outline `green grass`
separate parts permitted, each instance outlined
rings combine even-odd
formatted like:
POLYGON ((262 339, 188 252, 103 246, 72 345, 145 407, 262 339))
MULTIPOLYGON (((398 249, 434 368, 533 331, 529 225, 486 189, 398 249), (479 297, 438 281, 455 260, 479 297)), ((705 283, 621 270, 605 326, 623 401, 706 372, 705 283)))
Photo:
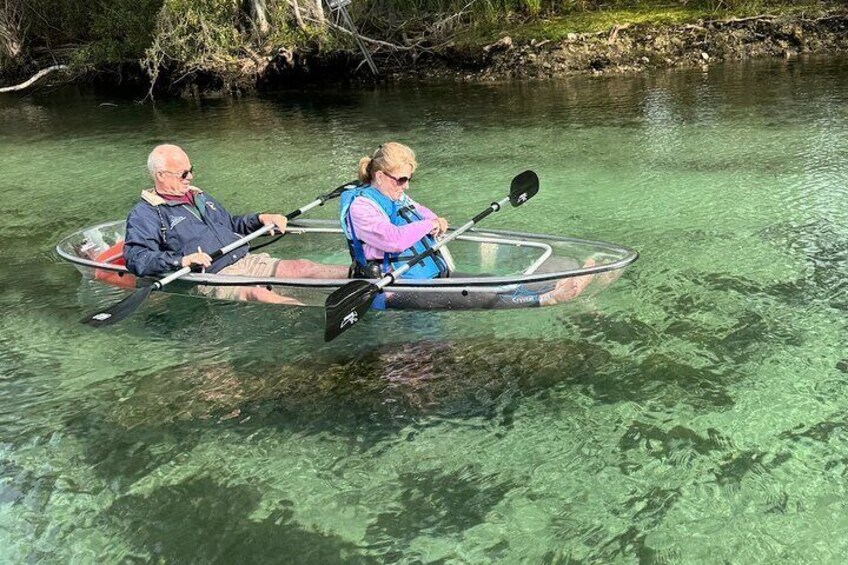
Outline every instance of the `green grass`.
POLYGON ((824 11, 828 5, 811 0, 781 3, 773 2, 747 2, 730 9, 712 9, 705 7, 645 7, 578 12, 564 16, 528 20, 515 18, 508 23, 503 20, 478 24, 463 31, 457 37, 457 44, 461 46, 487 45, 504 36, 509 36, 516 42, 525 43, 531 40, 541 41, 546 40, 555 41, 563 39, 572 33, 584 33, 607 32, 619 25, 644 25, 667 26, 681 25, 711 19, 732 19, 766 14, 777 15, 787 15, 801 13, 819 13, 824 11))

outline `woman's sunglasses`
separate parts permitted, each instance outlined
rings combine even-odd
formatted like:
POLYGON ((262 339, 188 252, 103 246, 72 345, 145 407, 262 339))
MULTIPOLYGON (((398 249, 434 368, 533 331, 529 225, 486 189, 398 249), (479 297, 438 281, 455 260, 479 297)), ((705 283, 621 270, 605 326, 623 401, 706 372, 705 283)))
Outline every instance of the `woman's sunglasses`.
POLYGON ((383 174, 391 179, 399 186, 400 186, 412 181, 412 176, 408 176, 396 177, 390 174, 383 171, 383 174))
POLYGON ((164 170, 163 170, 159 172, 167 173, 172 175, 179 176, 182 180, 186 180, 189 175, 189 174, 193 174, 193 165, 190 169, 180 172, 175 172, 164 170))

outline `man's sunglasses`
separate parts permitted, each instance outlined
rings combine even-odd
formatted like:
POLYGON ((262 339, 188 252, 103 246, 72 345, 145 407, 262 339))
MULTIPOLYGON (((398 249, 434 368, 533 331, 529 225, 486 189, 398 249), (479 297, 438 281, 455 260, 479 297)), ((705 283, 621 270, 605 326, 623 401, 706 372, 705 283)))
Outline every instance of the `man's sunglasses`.
POLYGON ((399 186, 400 186, 412 181, 412 176, 408 176, 396 177, 390 174, 383 171, 383 174, 393 180, 399 186))
POLYGON ((193 165, 190 169, 182 171, 183 172, 175 172, 164 170, 163 170, 159 172, 167 173, 172 175, 179 176, 182 180, 186 180, 189 175, 189 174, 193 174, 193 165))

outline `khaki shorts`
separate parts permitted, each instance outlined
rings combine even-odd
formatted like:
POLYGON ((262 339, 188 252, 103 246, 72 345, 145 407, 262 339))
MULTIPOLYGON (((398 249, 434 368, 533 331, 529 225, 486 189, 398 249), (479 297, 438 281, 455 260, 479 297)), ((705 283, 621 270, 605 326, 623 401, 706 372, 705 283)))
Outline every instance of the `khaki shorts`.
MULTIPOLYGON (((217 274, 232 276, 239 276, 255 278, 269 278, 275 275, 279 259, 271 257, 268 253, 258 253, 252 254, 248 253, 247 255, 235 263, 221 270, 217 274)), ((245 287, 237 286, 215 286, 201 285, 196 288, 203 295, 224 300, 239 300, 241 296, 241 290, 245 287)))

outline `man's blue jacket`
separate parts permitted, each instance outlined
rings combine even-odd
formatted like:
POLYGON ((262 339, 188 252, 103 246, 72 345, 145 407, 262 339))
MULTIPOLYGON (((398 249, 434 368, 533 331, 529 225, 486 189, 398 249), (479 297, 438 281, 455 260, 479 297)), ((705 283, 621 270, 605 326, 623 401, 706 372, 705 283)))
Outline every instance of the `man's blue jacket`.
MULTIPOLYGON (((219 202, 192 186, 194 193, 194 206, 177 202, 167 201, 151 190, 142 191, 142 200, 130 211, 127 222, 123 254, 129 271, 137 276, 160 276, 180 269, 182 257, 201 250, 209 255, 221 248, 262 227, 257 214, 231 216, 219 202)), ((206 271, 214 273, 236 262, 247 254, 249 246, 245 245, 216 260, 206 271)))

